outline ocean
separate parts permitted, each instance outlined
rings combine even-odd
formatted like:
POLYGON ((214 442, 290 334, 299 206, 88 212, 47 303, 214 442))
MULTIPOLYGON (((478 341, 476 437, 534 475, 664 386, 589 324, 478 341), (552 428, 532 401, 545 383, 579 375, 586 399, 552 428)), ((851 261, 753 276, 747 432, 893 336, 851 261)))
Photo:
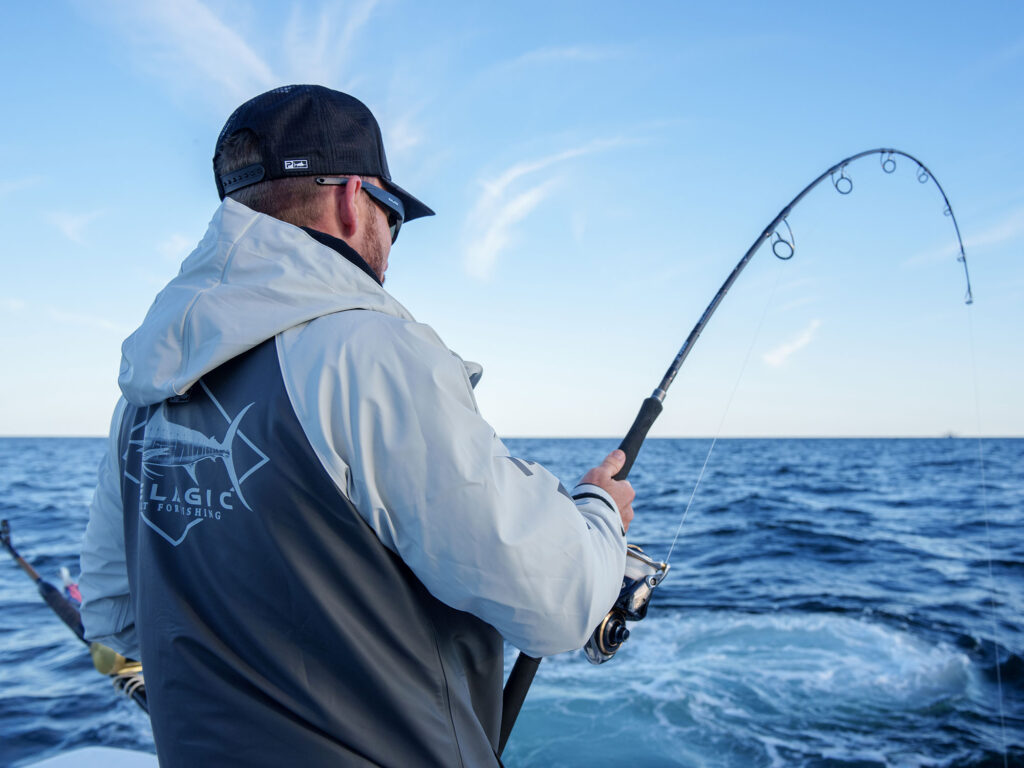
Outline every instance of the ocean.
MULTIPOLYGON (((504 757, 507 766, 853 767, 884 766, 1024 766, 1024 439, 910 439, 730 439, 717 442, 672 554, 670 574, 655 593, 647 619, 631 626, 632 635, 612 661, 593 667, 580 652, 543 660, 504 757)), ((100 744, 154 751, 146 715, 93 670, 86 650, 39 599, 30 581, 3 553, 0 560, 0 766, 18 766, 77 747, 100 744)), ((44 577, 57 584, 61 565, 77 573, 77 554, 104 439, 0 439, 0 517, 10 519, 13 543, 44 577)), ((656 439, 646 442, 630 478, 637 490, 636 515, 628 538, 655 559, 665 559, 712 441, 701 439, 656 439)), ((617 445, 615 439, 519 439, 506 441, 514 455, 543 463, 568 484, 617 445)))

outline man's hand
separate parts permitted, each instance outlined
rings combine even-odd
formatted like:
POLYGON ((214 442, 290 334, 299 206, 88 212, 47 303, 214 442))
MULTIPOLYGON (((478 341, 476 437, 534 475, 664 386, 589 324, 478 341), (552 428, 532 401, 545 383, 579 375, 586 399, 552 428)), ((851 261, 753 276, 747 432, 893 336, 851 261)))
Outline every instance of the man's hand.
POLYGON ((588 471, 579 482, 596 485, 609 493, 617 505, 622 522, 623 529, 627 531, 634 515, 632 507, 632 503, 635 497, 635 492, 628 480, 617 481, 612 478, 621 470, 625 463, 626 457, 623 451, 616 449, 606 457, 600 465, 588 471))

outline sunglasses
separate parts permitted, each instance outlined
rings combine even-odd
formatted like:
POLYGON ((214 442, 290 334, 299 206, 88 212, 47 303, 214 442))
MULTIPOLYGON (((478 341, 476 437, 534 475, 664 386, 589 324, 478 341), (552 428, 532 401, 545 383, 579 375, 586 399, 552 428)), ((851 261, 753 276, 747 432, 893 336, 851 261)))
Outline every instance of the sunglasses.
MULTIPOLYGON (((400 199, 386 190, 369 183, 362 181, 362 188, 371 198, 386 214, 391 237, 392 244, 395 242, 404 220, 404 205, 400 199)), ((349 181, 349 177, 316 177, 315 182, 320 185, 331 185, 344 186, 349 181)))

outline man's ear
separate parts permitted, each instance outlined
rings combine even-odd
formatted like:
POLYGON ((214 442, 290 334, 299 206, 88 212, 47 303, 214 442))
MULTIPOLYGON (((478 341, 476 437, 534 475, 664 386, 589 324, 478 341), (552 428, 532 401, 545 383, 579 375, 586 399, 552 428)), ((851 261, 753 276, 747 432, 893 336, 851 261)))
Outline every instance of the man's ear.
POLYGON ((361 178, 357 176, 350 176, 348 181, 344 186, 336 187, 337 195, 333 202, 336 207, 337 218, 342 232, 343 239, 350 240, 356 235, 362 223, 359 217, 359 211, 357 203, 357 197, 362 185, 361 178))

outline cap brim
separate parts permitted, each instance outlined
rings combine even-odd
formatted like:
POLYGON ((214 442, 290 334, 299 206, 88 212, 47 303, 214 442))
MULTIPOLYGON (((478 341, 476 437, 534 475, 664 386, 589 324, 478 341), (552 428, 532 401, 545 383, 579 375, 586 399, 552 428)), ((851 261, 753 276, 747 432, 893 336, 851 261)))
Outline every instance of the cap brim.
POLYGON ((402 202, 405 212, 404 221, 407 222, 419 218, 427 216, 435 215, 434 211, 419 200, 397 185, 390 181, 381 179, 382 183, 386 189, 398 197, 402 202))

